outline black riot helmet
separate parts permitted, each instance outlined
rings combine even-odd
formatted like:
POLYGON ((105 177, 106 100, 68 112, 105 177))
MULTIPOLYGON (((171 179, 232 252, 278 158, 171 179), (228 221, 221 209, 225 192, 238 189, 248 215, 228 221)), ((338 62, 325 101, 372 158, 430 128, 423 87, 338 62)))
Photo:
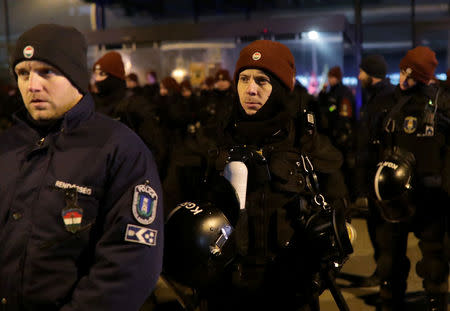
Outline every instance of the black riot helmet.
MULTIPOLYGON (((323 261, 330 261, 340 265, 346 260, 349 254, 353 253, 352 241, 355 237, 355 233, 350 225, 346 222, 344 210, 345 210, 343 205, 336 204, 335 208, 331 208, 326 202, 322 208, 308 219, 305 225, 306 236, 307 236, 313 250, 313 254, 323 261)), ((319 197, 324 202, 323 196, 319 196, 319 197)))
POLYGON ((183 202, 173 209, 166 220, 165 229, 165 239, 163 271, 166 276, 182 284, 195 288, 203 288, 220 277, 222 270, 233 260, 235 253, 235 247, 233 231, 238 219, 240 207, 238 196, 233 186, 222 176, 210 176, 207 188, 202 191, 204 197, 197 201, 183 202))
POLYGON ((412 188, 413 175, 415 163, 415 158, 413 154, 397 147, 395 147, 384 154, 383 161, 378 162, 376 172, 373 180, 375 196, 380 203, 382 215, 386 220, 393 222, 397 222, 410 217, 414 212, 408 203, 408 199, 409 193, 412 188))
POLYGON ((221 273, 225 267, 234 257, 234 244, 231 239, 234 228, 224 213, 211 202, 197 203, 199 202, 183 202, 176 207, 169 215, 165 225, 165 239, 163 271, 164 275, 184 285, 196 288, 202 288, 220 277, 221 273))

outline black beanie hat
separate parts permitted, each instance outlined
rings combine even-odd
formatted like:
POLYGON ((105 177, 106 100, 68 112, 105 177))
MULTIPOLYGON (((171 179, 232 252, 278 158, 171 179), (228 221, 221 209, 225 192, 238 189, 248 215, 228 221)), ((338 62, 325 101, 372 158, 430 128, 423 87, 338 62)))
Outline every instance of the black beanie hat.
POLYGON ((374 54, 375 55, 370 55, 362 59, 360 66, 360 68, 370 76, 381 79, 384 79, 386 75, 387 71, 387 65, 385 60, 383 56, 382 55, 374 54))
POLYGON ((39 24, 25 32, 18 38, 11 60, 11 67, 13 71, 15 67, 19 62, 29 60, 35 60, 42 61, 57 68, 82 94, 88 93, 89 74, 87 68, 87 44, 83 35, 76 28, 54 24, 39 24))

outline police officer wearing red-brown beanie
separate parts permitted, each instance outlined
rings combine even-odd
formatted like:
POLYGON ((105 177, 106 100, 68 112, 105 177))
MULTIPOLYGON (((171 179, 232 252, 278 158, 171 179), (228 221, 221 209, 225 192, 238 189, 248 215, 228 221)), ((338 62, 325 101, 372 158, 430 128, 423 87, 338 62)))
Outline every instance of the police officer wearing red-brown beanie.
POLYGON ((115 51, 108 52, 96 61, 93 66, 93 76, 96 87, 98 91, 95 95, 94 98, 96 105, 96 110, 109 116, 114 118, 118 118, 116 109, 126 97, 126 78, 123 60, 122 59, 121 54, 115 51))
POLYGON ((410 263, 406 255, 408 232, 412 230, 419 241, 419 245, 422 255, 416 266, 416 272, 423 280, 423 285, 427 299, 427 310, 442 311, 447 310, 448 282, 449 271, 448 260, 445 256, 445 246, 444 242, 449 202, 449 172, 450 98, 437 84, 431 83, 438 63, 434 51, 424 46, 419 46, 408 51, 400 63, 400 83, 393 95, 387 99, 387 107, 391 107, 383 121, 384 133, 381 143, 384 157, 376 168, 373 188, 380 207, 380 212, 386 221, 378 226, 376 236, 380 247, 377 262, 377 269, 381 282, 380 292, 381 310, 409 310, 404 300, 410 263))
POLYGON ((313 115, 301 121, 293 119, 287 110, 288 95, 294 88, 295 60, 287 45, 268 40, 257 40, 242 49, 236 64, 233 77, 237 93, 229 118, 223 121, 218 136, 218 152, 211 160, 209 176, 220 176, 229 161, 243 161, 248 169, 246 198, 241 207, 239 219, 233 234, 236 241, 237 257, 229 264, 220 284, 212 285, 204 292, 211 310, 306 310, 315 310, 319 290, 313 286, 313 279, 318 271, 319 260, 305 236, 301 235, 291 249, 286 248, 298 228, 292 223, 308 209, 311 194, 301 162, 302 154, 307 155, 318 174, 332 173, 339 170, 343 157, 325 138, 313 130, 313 115), (300 201, 306 203, 303 211, 299 209, 300 201))

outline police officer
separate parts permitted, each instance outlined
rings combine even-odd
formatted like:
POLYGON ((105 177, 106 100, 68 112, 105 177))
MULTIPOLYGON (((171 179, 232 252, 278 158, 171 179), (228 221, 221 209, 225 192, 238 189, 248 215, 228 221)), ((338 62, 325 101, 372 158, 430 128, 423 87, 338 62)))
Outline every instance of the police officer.
MULTIPOLYGON (((385 98, 392 95, 395 88, 386 77, 387 65, 384 56, 377 54, 367 56, 362 59, 358 78, 361 82, 363 89, 364 100, 361 109, 360 116, 356 133, 356 157, 355 180, 355 207, 368 209, 367 222, 369 235, 374 249, 374 259, 377 260, 379 252, 375 237, 376 226, 382 221, 372 195, 372 182, 370 178, 374 176, 372 171, 380 160, 380 142, 383 131, 382 122, 389 107, 385 107, 386 102, 385 98)), ((379 279, 376 271, 368 278, 363 280, 359 285, 362 286, 374 286, 379 285, 379 279)))
POLYGON ((93 76, 98 93, 94 97, 97 111, 105 114, 113 118, 117 118, 116 112, 118 104, 125 98, 127 89, 126 88, 126 78, 124 66, 120 53, 113 51, 108 52, 96 61, 93 66, 93 76))
POLYGON ((423 285, 427 298, 427 310, 439 311, 447 309, 448 276, 449 272, 448 261, 445 255, 444 237, 446 229, 445 219, 448 214, 448 166, 449 160, 448 147, 450 106, 450 97, 435 84, 428 83, 434 76, 435 69, 438 63, 434 52, 427 47, 419 46, 408 51, 400 63, 400 83, 389 103, 390 109, 383 123, 385 134, 381 143, 386 157, 378 165, 374 180, 374 190, 382 208, 379 210, 387 221, 377 229, 376 236, 380 248, 377 263, 378 274, 381 280, 380 292, 381 310, 403 310, 407 276, 409 271, 409 261, 406 254, 408 232, 412 230, 418 239, 422 257, 416 266, 416 272, 423 280, 423 285), (400 183, 405 186, 396 188, 400 183), (397 189, 396 194, 391 189, 397 189))
POLYGON ((125 75, 125 67, 120 53, 114 51, 110 51, 97 60, 93 66, 93 74, 96 86, 99 92, 94 97, 94 101, 96 105, 96 111, 100 112, 120 121, 136 132, 152 152, 157 164, 160 174, 165 159, 167 155, 167 148, 160 122, 155 108, 146 97, 143 96, 139 86, 127 90, 127 83, 131 78, 134 74, 125 75))
POLYGON ((1 135, 0 164, 2 175, 0 182, 0 279, 0 302, 4 310, 138 310, 155 286, 162 267, 163 232, 161 187, 156 166, 151 153, 137 135, 120 123, 94 111, 94 102, 88 91, 88 76, 86 56, 87 45, 83 35, 75 28, 51 24, 40 24, 23 33, 17 41, 11 63, 25 106, 15 116, 16 124, 1 135))
POLYGON ((245 205, 245 209, 241 209, 235 235, 238 256, 229 268, 229 275, 220 281, 221 290, 214 287, 208 295, 210 310, 277 310, 281 304, 285 310, 310 310, 317 307, 317 293, 313 288, 313 280, 319 260, 308 250, 307 242, 301 238, 296 241, 299 252, 285 250, 296 230, 295 220, 303 212, 298 208, 303 203, 310 202, 311 193, 301 165, 309 158, 316 171, 330 173, 338 170, 342 162, 342 156, 329 142, 324 136, 319 135, 307 121, 300 127, 296 127, 296 122, 287 111, 288 95, 294 87, 295 62, 291 51, 283 44, 267 40, 257 40, 243 48, 235 67, 234 78, 238 96, 233 104, 233 110, 229 119, 224 122, 219 134, 218 153, 213 159, 213 174, 220 175, 229 161, 237 160, 244 161, 248 169, 248 176, 245 205))
POLYGON ((344 159, 342 170, 346 178, 346 184, 349 189, 353 189, 353 182, 352 178, 355 166, 354 149, 355 104, 355 99, 350 89, 342 83, 343 73, 339 66, 331 67, 328 73, 328 83, 324 84, 323 88, 319 94, 319 108, 321 112, 319 117, 318 130, 328 136, 333 144, 342 152, 344 159))

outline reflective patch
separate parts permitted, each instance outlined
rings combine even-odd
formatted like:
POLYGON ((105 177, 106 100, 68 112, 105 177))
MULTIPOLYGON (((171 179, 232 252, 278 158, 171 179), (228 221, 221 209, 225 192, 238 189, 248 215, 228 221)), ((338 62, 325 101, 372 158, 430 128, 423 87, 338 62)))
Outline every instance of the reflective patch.
POLYGON ((128 224, 127 227, 125 235, 125 241, 142 244, 150 246, 156 246, 157 230, 155 230, 143 227, 130 224, 128 224))
POLYGON ((417 128, 417 119, 416 117, 408 116, 409 117, 405 117, 403 127, 405 133, 410 134, 415 132, 417 128))
POLYGON ((146 225, 151 224, 154 220, 156 216, 156 212, 158 199, 156 192, 147 184, 136 185, 133 198, 132 211, 135 218, 139 223, 146 225))
POLYGON ((23 53, 24 57, 29 59, 29 58, 33 57, 34 53, 34 48, 30 45, 29 45, 24 48, 23 53))

